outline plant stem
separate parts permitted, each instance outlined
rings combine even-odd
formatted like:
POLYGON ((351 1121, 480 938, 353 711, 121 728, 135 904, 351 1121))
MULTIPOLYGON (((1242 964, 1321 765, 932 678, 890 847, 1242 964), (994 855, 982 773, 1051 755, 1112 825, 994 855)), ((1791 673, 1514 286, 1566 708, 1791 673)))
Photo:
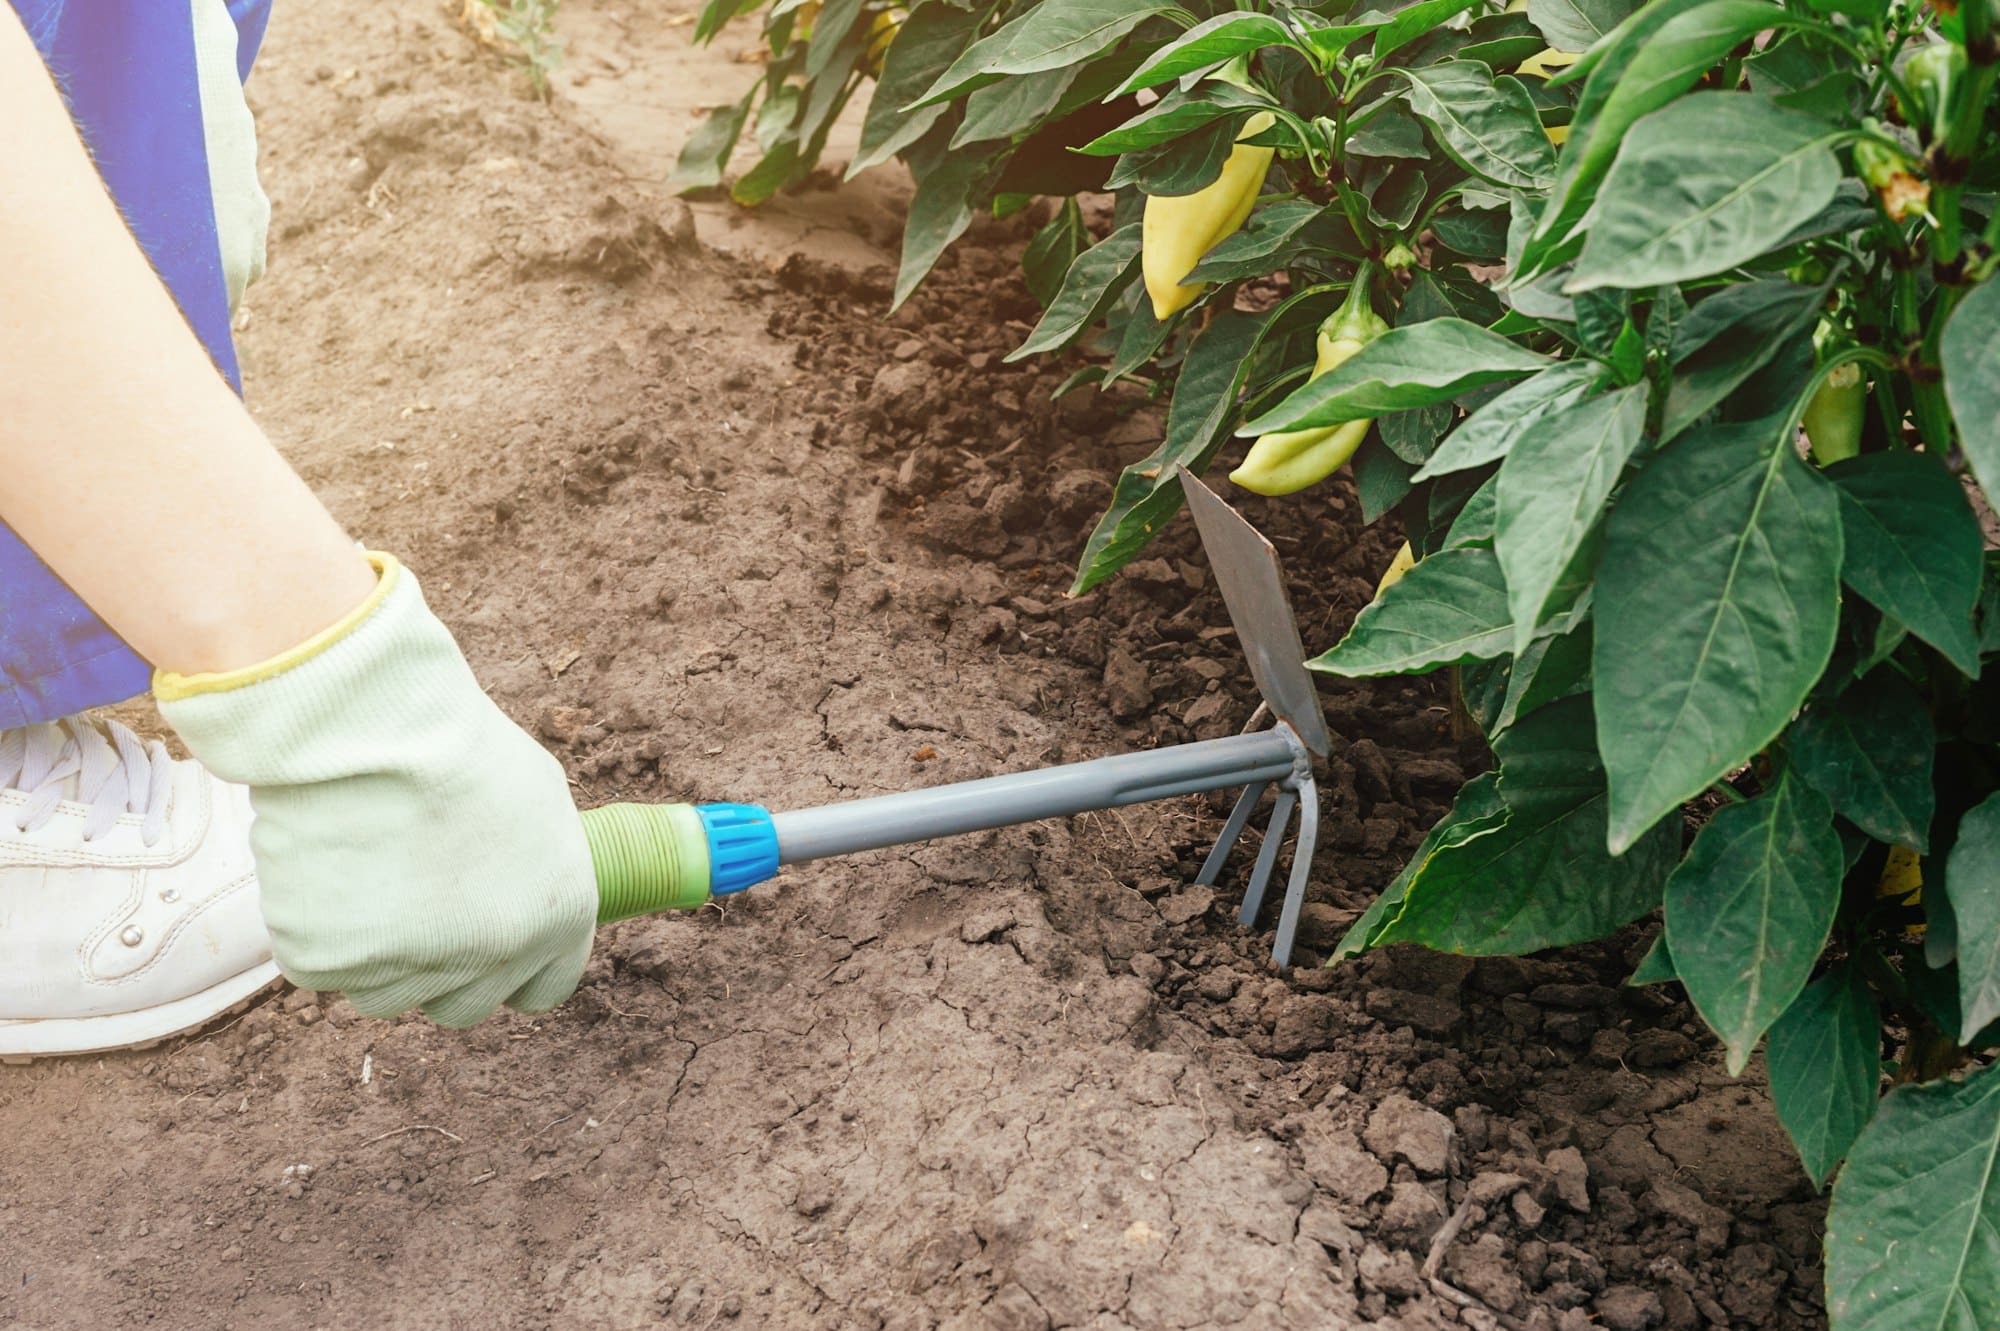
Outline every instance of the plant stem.
POLYGON ((1335 134, 1329 173, 1337 197, 1354 233, 1366 252, 1373 252, 1378 248, 1372 227, 1368 224, 1365 205, 1352 190, 1345 179, 1346 141, 1349 133, 1348 108, 1352 95, 1368 82, 1365 78, 1358 84, 1345 87, 1337 93, 1334 118, 1335 134))
POLYGON ((1933 151, 1933 161, 1949 165, 1961 178, 1939 183, 1934 200, 1940 224, 1934 251, 1938 263, 1949 265, 1959 259, 1962 234, 1960 210, 1964 189, 1963 174, 1983 123, 1986 104, 1994 90, 1996 77, 2000 77, 2000 61, 1994 58, 1991 0, 1963 0, 1960 9, 1964 26, 1964 43, 1969 67, 1950 128, 1933 151))
MULTIPOLYGON (((1910 375, 1914 413, 1920 436, 1927 446, 1941 455, 1949 448, 1951 440, 1951 416, 1939 381, 1926 381, 1918 372, 1910 375)), ((1922 370, 1923 364, 1924 330, 1920 318, 1914 270, 1908 266, 1899 266, 1894 273, 1893 309, 1898 334, 1918 361, 1912 369, 1922 370)))

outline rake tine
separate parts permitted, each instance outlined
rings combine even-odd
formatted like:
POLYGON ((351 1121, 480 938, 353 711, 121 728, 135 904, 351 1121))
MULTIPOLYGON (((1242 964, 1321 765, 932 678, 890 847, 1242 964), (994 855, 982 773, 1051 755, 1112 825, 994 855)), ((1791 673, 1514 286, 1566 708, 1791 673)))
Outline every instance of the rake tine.
POLYGON ((1244 830, 1251 815, 1270 783, 1265 781, 1252 783, 1244 789, 1194 881, 1198 885, 1215 885, 1228 856, 1244 830))
POLYGON ((1272 818, 1259 851, 1239 914, 1239 922, 1247 927, 1254 925, 1261 907, 1263 896, 1272 874, 1280 846, 1284 838, 1297 797, 1295 791, 1281 787, 1275 800, 1272 818))
POLYGON ((1293 851, 1288 884, 1271 956, 1276 966, 1288 966, 1317 840, 1319 817, 1316 784, 1309 777, 1300 781, 1301 820, 1293 851))

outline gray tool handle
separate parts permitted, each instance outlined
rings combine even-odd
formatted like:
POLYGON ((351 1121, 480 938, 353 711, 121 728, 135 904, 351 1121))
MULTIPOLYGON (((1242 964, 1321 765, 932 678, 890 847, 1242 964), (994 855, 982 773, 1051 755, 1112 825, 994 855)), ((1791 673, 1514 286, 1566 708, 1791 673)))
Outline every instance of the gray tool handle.
POLYGON ((790 864, 1083 812, 1268 781, 1290 782, 1301 770, 1310 771, 1306 748, 1287 725, 1269 730, 801 810, 772 814, 780 863, 790 864))

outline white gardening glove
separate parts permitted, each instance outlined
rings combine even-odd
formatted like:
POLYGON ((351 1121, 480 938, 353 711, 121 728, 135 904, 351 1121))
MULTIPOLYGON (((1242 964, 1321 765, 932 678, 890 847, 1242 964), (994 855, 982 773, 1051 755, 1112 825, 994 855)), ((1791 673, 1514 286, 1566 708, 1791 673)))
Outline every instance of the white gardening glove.
POLYGON ((380 578, 374 594, 344 620, 291 651, 253 667, 218 675, 156 675, 155 692, 161 711, 198 759, 223 778, 249 786, 256 816, 251 840, 276 959, 287 977, 304 988, 341 991, 364 1014, 386 1016, 417 1007, 445 1026, 471 1025, 503 1003, 529 1013, 554 1007, 575 989, 591 949, 598 904, 590 854, 562 766, 484 695, 450 634, 426 605, 415 578, 390 556, 370 555, 380 578))

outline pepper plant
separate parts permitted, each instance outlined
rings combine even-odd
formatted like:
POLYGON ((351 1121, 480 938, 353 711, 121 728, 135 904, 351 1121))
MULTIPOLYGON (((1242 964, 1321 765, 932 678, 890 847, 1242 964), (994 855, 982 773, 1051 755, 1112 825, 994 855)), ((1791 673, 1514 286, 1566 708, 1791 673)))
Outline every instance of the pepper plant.
MULTIPOLYGON (((1665 927, 1632 982, 1679 981, 1739 1072, 1762 1046, 1778 1111, 1813 1182, 1835 1181, 1826 1250, 1828 1309, 1839 1331, 2000 1327, 2000 696, 1982 666, 2000 651, 2000 585, 1985 497, 2000 481, 2000 129, 1991 110, 2000 44, 1991 0, 1934 8, 1886 0, 1422 0, 1395 8, 1255 0, 921 0, 898 12, 851 172, 899 155, 917 180, 895 294, 900 303, 978 211, 1055 200, 1023 263, 1046 313, 1015 355, 1071 354, 1074 385, 1143 376, 1171 396, 1163 441, 1125 471, 1080 560, 1079 590, 1110 576, 1174 515, 1173 466, 1225 463, 1240 485, 1285 494, 1350 462, 1366 516, 1399 519, 1415 561, 1313 665, 1343 678, 1449 670, 1495 757, 1341 944, 1334 959, 1402 941, 1468 954, 1525 953, 1599 937, 1658 910, 1665 927), (1075 196, 1110 194, 1111 226, 1094 235, 1075 196)), ((793 0, 765 11, 773 57, 763 82, 689 144, 683 182, 716 184, 746 122, 763 156, 733 187, 752 201, 809 171, 839 105, 862 88, 884 28, 874 0, 828 0, 802 37, 793 0)), ((706 33, 759 0, 713 0, 706 33)))

